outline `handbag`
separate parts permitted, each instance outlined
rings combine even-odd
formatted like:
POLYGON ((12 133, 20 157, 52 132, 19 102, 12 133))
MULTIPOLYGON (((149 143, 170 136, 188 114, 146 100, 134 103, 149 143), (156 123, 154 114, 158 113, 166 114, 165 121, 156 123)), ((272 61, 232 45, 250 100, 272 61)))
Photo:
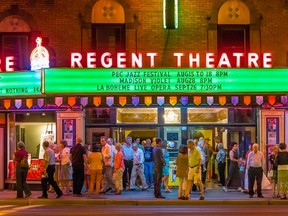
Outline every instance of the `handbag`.
POLYGON ((268 179, 269 179, 273 178, 273 170, 269 170, 267 174, 268 179))

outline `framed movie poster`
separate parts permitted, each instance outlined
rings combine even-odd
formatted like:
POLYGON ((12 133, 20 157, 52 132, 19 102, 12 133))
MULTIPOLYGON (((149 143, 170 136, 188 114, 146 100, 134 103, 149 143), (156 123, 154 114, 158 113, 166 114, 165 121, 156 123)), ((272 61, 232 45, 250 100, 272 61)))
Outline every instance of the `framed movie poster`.
POLYGON ((71 147, 75 145, 76 143, 76 119, 62 119, 62 139, 66 140, 67 142, 67 147, 71 147))
POLYGON ((272 145, 279 144, 279 117, 268 117, 270 118, 266 118, 266 137, 267 143, 268 145, 272 145))

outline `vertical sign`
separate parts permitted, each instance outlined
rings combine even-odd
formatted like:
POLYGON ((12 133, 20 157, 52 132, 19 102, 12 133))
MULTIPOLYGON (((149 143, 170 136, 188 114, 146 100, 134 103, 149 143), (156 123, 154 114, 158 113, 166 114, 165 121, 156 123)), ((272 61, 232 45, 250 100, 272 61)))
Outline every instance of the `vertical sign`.
POLYGON ((76 143, 76 119, 63 119, 62 122, 62 139, 66 140, 67 142, 67 147, 73 147, 76 143))

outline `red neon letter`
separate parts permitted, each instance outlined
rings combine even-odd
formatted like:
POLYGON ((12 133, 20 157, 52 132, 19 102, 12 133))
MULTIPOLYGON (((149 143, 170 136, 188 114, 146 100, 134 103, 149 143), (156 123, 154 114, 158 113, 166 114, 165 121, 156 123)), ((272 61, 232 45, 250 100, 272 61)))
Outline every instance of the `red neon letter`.
POLYGON ((248 68, 251 68, 252 67, 252 63, 253 64, 255 68, 259 68, 259 66, 257 62, 259 58, 258 54, 256 53, 248 53, 248 68))
POLYGON ((263 68, 271 68, 272 66, 272 54, 270 53, 264 53, 263 56, 263 68))
POLYGON ((214 53, 206 53, 206 68, 214 68, 215 67, 214 62, 214 53))
POLYGON ((120 52, 118 53, 117 54, 117 68, 126 68, 126 53, 120 52))
POLYGON ((88 52, 87 55, 87 68, 96 68, 96 53, 94 52, 88 52))
POLYGON ((79 66, 77 67, 79 68, 83 68, 82 64, 81 63, 82 57, 81 53, 71 53, 71 68, 75 68, 75 65, 79 66))
POLYGON ((182 66, 181 62, 181 58, 185 55, 182 53, 174 53, 174 55, 177 59, 176 67, 179 68, 181 68, 181 64, 182 66))
POLYGON ((233 53, 233 56, 236 57, 236 68, 240 68, 240 62, 241 64, 240 58, 244 56, 244 54, 242 53, 233 53))
POLYGON ((107 52, 106 52, 102 54, 101 59, 101 65, 106 68, 110 68, 112 66, 112 62, 113 63, 111 58, 107 58, 107 64, 105 61, 106 57, 110 57, 111 55, 111 53, 107 52))
POLYGON ((149 56, 150 58, 150 68, 154 68, 155 66, 155 59, 154 59, 157 55, 158 57, 158 53, 148 53, 146 54, 148 58, 149 56))
POLYGON ((196 67, 199 68, 200 66, 200 54, 198 53, 196 53, 196 57, 194 58, 193 59, 193 55, 191 52, 189 55, 189 67, 192 68, 193 68, 193 63, 195 62, 196 63, 196 67))
POLYGON ((8 56, 10 57, 6 57, 6 71, 14 71, 14 66, 13 68, 14 64, 14 57, 12 56, 8 56))
POLYGON ((138 53, 138 57, 137 54, 133 53, 132 52, 131 60, 132 64, 131 62, 132 68, 135 68, 136 66, 137 63, 138 68, 142 68, 142 53, 138 53))

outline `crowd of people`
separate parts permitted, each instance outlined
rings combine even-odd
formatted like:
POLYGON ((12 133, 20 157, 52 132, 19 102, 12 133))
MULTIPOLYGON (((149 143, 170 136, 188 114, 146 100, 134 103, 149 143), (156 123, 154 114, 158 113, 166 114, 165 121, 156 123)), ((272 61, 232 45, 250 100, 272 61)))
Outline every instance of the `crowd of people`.
MULTIPOLYGON (((120 196, 123 190, 140 190, 144 191, 150 188, 154 188, 154 198, 165 198, 161 192, 162 187, 165 193, 171 193, 168 183, 170 158, 166 143, 160 138, 156 138, 144 140, 140 143, 140 138, 126 137, 125 143, 114 143, 112 138, 102 136, 99 143, 89 145, 83 144, 80 137, 76 137, 76 145, 69 149, 65 140, 61 140, 59 145, 44 141, 42 145, 44 149, 44 170, 41 181, 42 189, 42 195, 37 198, 48 199, 48 192, 56 192, 56 199, 73 192, 73 196, 82 197, 84 192, 90 197, 100 194, 111 193, 120 196), (70 184, 72 179, 73 184, 71 189, 70 184)), ((218 182, 225 192, 233 188, 241 192, 247 192, 251 199, 256 192, 258 198, 263 198, 262 190, 264 182, 268 181, 264 172, 265 168, 265 159, 257 143, 253 144, 243 156, 239 155, 238 144, 234 141, 228 154, 220 140, 215 139, 215 150, 213 151, 209 142, 209 138, 200 137, 199 139, 188 139, 186 144, 180 145, 177 157, 172 163, 176 165, 176 175, 179 179, 178 190, 178 199, 186 200, 190 198, 191 190, 200 190, 200 200, 204 200, 204 196, 207 173, 210 164, 214 157, 218 173, 218 182), (227 158, 229 159, 228 176, 225 176, 227 158)), ((287 199, 288 183, 288 155, 285 142, 273 147, 273 151, 269 158, 269 177, 273 184, 274 198, 287 199)), ((14 162, 16 174, 17 198, 28 197, 32 194, 26 181, 28 169, 27 161, 28 153, 25 149, 25 144, 21 141, 17 143, 17 149, 15 153, 14 162)))

